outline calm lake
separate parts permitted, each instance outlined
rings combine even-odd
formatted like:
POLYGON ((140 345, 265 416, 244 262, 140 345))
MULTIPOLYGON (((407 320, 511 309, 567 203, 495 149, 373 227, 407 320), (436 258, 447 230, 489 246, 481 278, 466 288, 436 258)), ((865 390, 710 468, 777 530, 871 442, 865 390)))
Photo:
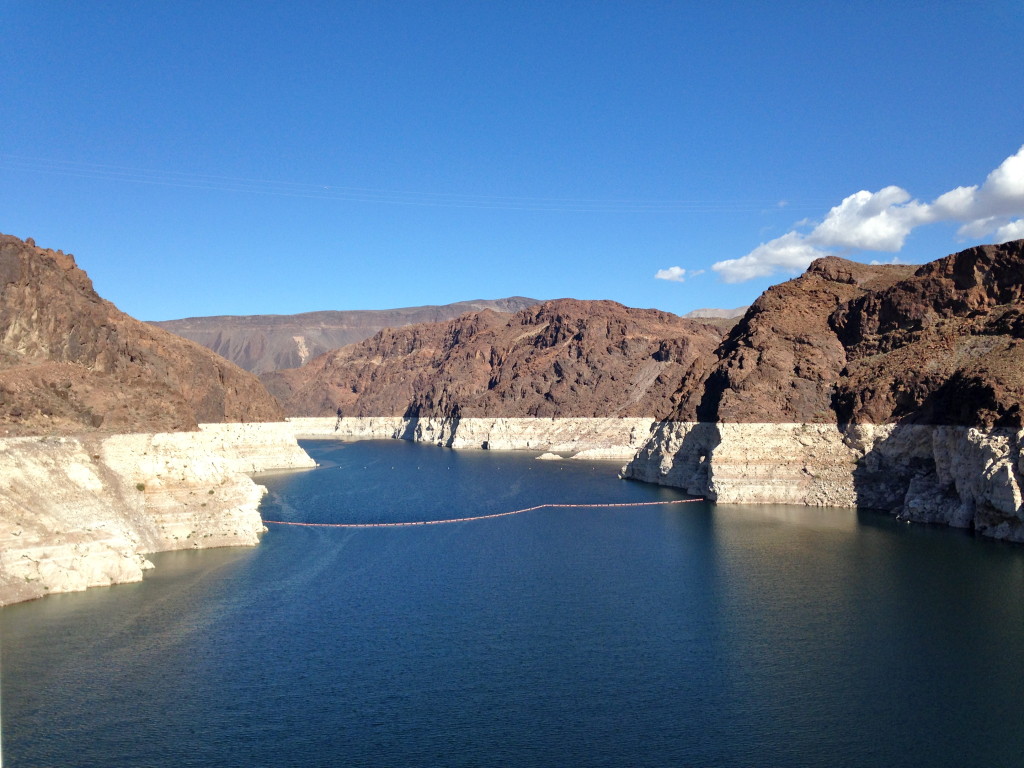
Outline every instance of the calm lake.
MULTIPOLYGON (((154 555, 158 567, 142 583, 49 598, 1 609, 3 757, 8 768, 24 766, 1003 766, 1024 764, 1024 547, 981 540, 959 531, 899 524, 885 516, 832 509, 690 505, 542 510, 489 520, 403 528, 341 529, 270 526, 259 547, 154 555)), ((548 503, 652 501, 684 498, 675 491, 617 479, 617 463, 536 460, 527 454, 449 450, 391 441, 355 443, 304 442, 321 468, 259 477, 271 489, 262 506, 265 519, 323 522, 387 522, 477 516, 548 503)))

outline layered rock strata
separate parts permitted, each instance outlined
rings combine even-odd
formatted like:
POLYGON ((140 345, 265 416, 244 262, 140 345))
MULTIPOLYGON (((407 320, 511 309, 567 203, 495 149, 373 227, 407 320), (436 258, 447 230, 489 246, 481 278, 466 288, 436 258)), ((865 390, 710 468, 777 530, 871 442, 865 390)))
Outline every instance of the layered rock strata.
POLYGON ((167 550, 256 544, 263 527, 257 507, 265 490, 245 473, 273 469, 309 467, 314 463, 297 445, 288 427, 279 424, 215 424, 194 433, 91 435, 72 437, 21 437, 0 439, 0 605, 57 593, 138 580, 151 565, 144 555, 167 550))

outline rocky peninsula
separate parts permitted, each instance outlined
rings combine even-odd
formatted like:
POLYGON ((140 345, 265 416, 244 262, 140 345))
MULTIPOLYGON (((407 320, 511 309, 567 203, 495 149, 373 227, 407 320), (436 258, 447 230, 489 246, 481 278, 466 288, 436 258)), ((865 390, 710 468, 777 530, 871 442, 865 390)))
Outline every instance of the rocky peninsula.
POLYGON ((280 423, 281 409, 255 377, 200 346, 133 319, 96 294, 89 279, 68 253, 35 247, 35 243, 0 234, 0 605, 59 592, 142 579, 148 553, 172 549, 255 544, 263 528, 257 505, 264 491, 248 475, 265 469, 307 467, 314 464, 280 423))

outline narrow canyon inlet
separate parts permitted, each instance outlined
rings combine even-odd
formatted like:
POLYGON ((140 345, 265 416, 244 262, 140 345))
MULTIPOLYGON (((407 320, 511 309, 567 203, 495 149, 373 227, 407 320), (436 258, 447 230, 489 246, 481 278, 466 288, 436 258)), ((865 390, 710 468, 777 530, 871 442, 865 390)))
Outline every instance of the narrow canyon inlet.
MULTIPOLYGON (((163 553, 143 582, 50 597, 1 609, 4 765, 289 766, 453 766, 876 765, 983 766, 1019 764, 1024 746, 1019 720, 1024 676, 1024 548, 848 509, 697 504, 545 509, 451 524, 366 528, 271 526, 258 547, 163 553)), ((457 451, 399 441, 347 443, 304 442, 320 468, 257 476, 271 491, 262 504, 263 518, 290 522, 393 523, 480 517, 543 505, 647 503, 687 498, 674 490, 617 478, 618 463, 538 460, 525 452, 457 451)))

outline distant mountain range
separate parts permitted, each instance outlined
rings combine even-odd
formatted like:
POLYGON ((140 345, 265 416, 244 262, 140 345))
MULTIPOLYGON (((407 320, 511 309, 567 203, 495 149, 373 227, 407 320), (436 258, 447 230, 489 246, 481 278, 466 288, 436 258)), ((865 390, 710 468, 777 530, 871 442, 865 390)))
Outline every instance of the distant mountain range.
POLYGON ((384 328, 396 328, 414 324, 449 321, 463 314, 487 309, 505 313, 514 313, 541 302, 534 299, 516 296, 502 299, 461 301, 449 304, 378 310, 321 311, 289 315, 214 316, 152 322, 151 324, 203 345, 242 368, 257 374, 282 369, 298 368, 315 357, 328 351, 365 340, 384 328))
POLYGON ((692 319, 698 318, 702 319, 707 318, 721 318, 725 319, 738 318, 744 315, 749 305, 745 305, 731 309, 703 308, 696 309, 682 315, 682 317, 692 319))

